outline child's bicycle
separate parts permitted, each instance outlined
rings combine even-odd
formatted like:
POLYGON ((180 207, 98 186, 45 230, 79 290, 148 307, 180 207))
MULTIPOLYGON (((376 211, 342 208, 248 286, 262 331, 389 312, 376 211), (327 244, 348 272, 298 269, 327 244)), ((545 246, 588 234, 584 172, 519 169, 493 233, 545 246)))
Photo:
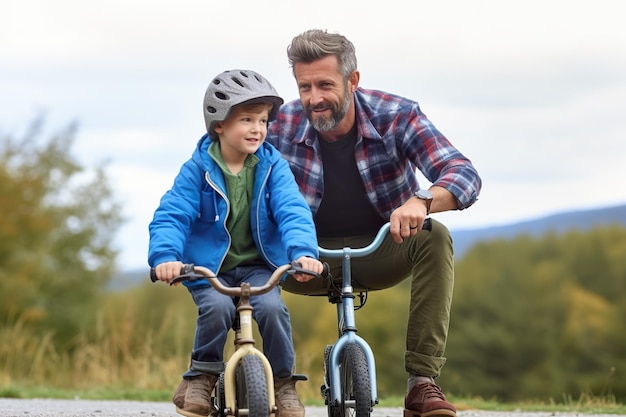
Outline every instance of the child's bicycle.
MULTIPOLYGON (((277 412, 274 389, 272 368, 268 360, 261 351, 254 346, 255 340, 253 336, 252 315, 253 308, 250 303, 250 297, 266 293, 279 283, 285 273, 290 274, 301 272, 316 275, 312 272, 300 269, 290 265, 284 265, 275 270, 264 286, 250 286, 248 282, 243 282, 240 287, 230 287, 223 285, 212 271, 207 268, 185 263, 180 276, 174 278, 169 285, 173 285, 186 281, 192 281, 200 279, 207 279, 216 290, 225 295, 239 298, 237 306, 237 317, 233 326, 235 333, 235 351, 226 363, 224 371, 220 374, 214 390, 212 400, 215 413, 218 417, 234 416, 239 417, 266 417, 277 412)), ((292 375, 296 380, 307 380, 305 375, 292 375)), ((153 268, 150 277, 154 283, 157 279, 153 268)))
MULTIPOLYGON (((354 312, 366 304, 368 290, 364 288, 353 288, 351 268, 351 259, 367 256, 379 248, 390 229, 390 224, 386 223, 379 230, 374 238, 367 246, 360 248, 327 249, 319 247, 319 258, 342 258, 342 275, 340 283, 333 280, 331 270, 328 276, 327 295, 330 303, 336 304, 338 338, 334 344, 326 346, 324 352, 324 377, 321 393, 327 407, 328 417, 369 417, 378 401, 375 360, 372 350, 366 341, 356 334, 357 330, 354 312), (359 301, 358 305, 353 301, 358 295, 359 301)), ((422 229, 429 230, 432 226, 428 217, 424 222, 422 229)), ((290 286, 285 290, 299 294, 295 286, 290 286)), ((320 295, 313 293, 309 295, 320 295)))

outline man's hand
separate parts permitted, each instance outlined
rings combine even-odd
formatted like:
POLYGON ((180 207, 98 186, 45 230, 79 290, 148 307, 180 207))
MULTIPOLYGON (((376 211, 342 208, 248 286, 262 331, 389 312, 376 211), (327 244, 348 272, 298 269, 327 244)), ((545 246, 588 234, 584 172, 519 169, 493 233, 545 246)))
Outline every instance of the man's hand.
POLYGON ((427 209, 425 201, 412 197, 404 203, 404 204, 393 211, 390 217, 390 232, 393 238, 396 243, 401 243, 410 236, 415 236, 421 229, 427 214, 427 209))
MULTIPOLYGON (((390 217, 390 231, 396 243, 402 243, 405 238, 416 235, 421 230, 424 221, 427 216, 426 202, 415 197, 410 197, 404 204, 393 211, 390 217)), ((433 186, 428 189, 432 193, 433 197, 430 209, 430 213, 442 212, 458 209, 458 203, 454 195, 444 188, 439 186, 433 186)))

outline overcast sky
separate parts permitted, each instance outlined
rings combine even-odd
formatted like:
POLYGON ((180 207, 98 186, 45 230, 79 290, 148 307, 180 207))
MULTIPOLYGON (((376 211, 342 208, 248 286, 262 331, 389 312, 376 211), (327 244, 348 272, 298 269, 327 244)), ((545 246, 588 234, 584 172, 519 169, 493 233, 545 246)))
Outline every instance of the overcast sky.
POLYGON ((46 131, 56 132, 76 121, 79 127, 73 151, 85 165, 109 160, 107 172, 128 220, 118 235, 121 268, 145 267, 148 242, 147 226, 160 199, 204 132, 202 101, 207 84, 217 73, 234 68, 253 69, 267 77, 286 101, 298 97, 285 52, 292 37, 312 27, 345 34, 356 46, 362 87, 386 90, 418 101, 427 117, 474 163, 483 179, 483 190, 478 202, 466 211, 434 215, 453 229, 468 229, 516 222, 565 211, 626 204, 626 24, 626 2, 620 0, 434 1, 409 0, 363 1, 218 1, 108 0, 97 2, 78 0, 0 0, 0 134, 19 135, 42 111, 46 116, 46 131))

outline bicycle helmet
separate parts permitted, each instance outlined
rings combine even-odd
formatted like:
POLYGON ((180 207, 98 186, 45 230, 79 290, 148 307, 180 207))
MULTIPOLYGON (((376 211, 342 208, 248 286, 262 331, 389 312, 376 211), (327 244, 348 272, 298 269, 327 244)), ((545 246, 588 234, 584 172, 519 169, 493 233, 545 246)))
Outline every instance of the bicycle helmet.
POLYGON ((233 106, 245 103, 271 103, 273 107, 269 115, 269 121, 276 118, 280 106, 284 102, 269 81, 259 74, 250 70, 229 70, 218 75, 212 80, 206 91, 204 99, 204 117, 207 131, 212 140, 217 137, 214 130, 215 124, 225 120, 230 113, 233 106))

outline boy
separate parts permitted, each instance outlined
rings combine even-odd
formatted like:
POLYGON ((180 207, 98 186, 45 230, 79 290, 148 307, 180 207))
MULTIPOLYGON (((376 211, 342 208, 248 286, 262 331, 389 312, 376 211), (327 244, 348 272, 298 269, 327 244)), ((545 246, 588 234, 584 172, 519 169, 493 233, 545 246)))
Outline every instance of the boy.
MULTIPOLYGON (((204 115, 207 132, 200 140, 191 158, 182 167, 171 188, 162 198, 150 225, 149 264, 155 267, 158 280, 169 282, 180 273, 183 262, 205 266, 215 272, 228 285, 237 286, 244 280, 254 286, 262 285, 276 267, 294 260, 300 262, 303 268, 318 273, 322 272, 322 265, 318 260, 316 233, 310 209, 300 193, 287 163, 271 145, 264 143, 268 122, 274 119, 283 101, 265 78, 250 70, 225 71, 214 78, 207 89, 204 100, 204 115)), ((205 280, 185 284, 198 308, 199 313, 190 365, 173 397, 177 412, 189 417, 206 416, 211 412, 210 395, 223 367, 223 349, 236 312, 235 300, 218 293, 205 280)), ((297 395, 292 375, 295 359, 289 315, 277 285, 270 293, 250 298, 263 341, 263 350, 273 368, 278 417, 304 417, 304 408, 297 395)))

